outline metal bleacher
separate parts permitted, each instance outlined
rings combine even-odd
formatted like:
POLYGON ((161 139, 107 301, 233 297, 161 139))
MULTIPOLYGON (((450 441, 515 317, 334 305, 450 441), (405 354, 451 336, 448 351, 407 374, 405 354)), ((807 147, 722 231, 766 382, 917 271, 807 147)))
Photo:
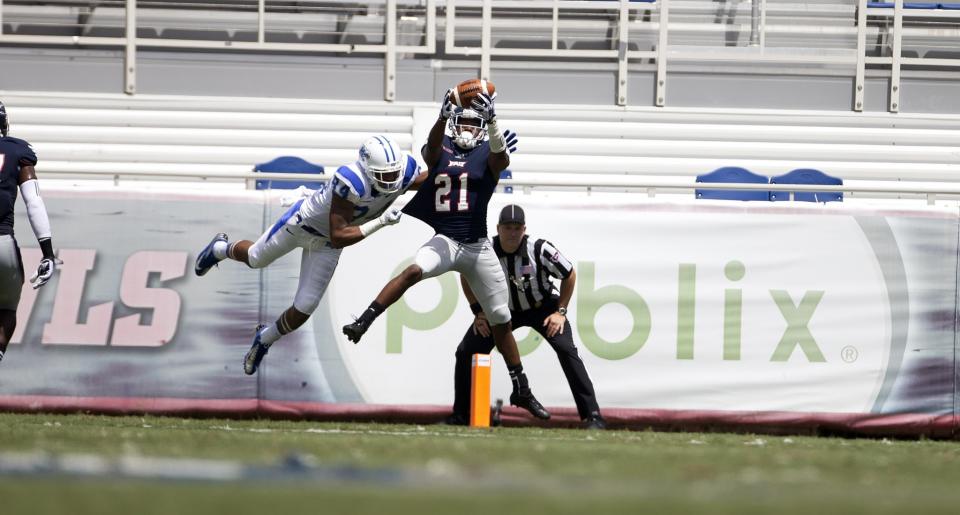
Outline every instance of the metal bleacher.
MULTIPOLYGON (((40 3, 17 0, 0 0, 0 45, 62 45, 84 47, 125 47, 130 55, 138 48, 256 52, 305 52, 333 54, 380 54, 386 56, 387 76, 395 77, 396 59, 480 60, 481 76, 490 77, 490 60, 563 60, 619 62, 617 104, 626 105, 627 64, 647 61, 657 64, 658 83, 655 105, 666 105, 667 67, 687 63, 736 62, 741 65, 773 64, 856 69, 858 100, 863 87, 863 68, 892 68, 890 111, 897 111, 900 66, 960 69, 960 13, 952 3, 906 3, 906 7, 927 6, 923 9, 887 9, 888 2, 868 4, 867 0, 662 0, 645 2, 549 0, 383 0, 368 2, 325 0, 209 0, 198 2, 167 0, 52 0, 40 3), (138 38, 126 41, 128 23, 138 38)), ((128 66, 126 93, 135 93, 135 66, 128 66)), ((396 100, 394 78, 386 83, 384 100, 396 100)), ((857 101, 853 110, 861 110, 863 102, 857 101)))
POLYGON ((217 181, 282 155, 295 155, 328 168, 356 158, 356 147, 369 133, 390 133, 406 150, 417 148, 435 117, 436 105, 393 101, 395 59, 479 60, 481 75, 490 74, 490 61, 566 60, 589 64, 612 63, 618 91, 610 105, 565 105, 561 108, 503 103, 498 110, 506 128, 520 133, 520 151, 512 157, 514 177, 643 177, 688 179, 728 165, 773 177, 803 167, 842 177, 847 185, 866 182, 954 184, 960 181, 960 116, 897 112, 899 66, 960 68, 960 11, 945 8, 895 9, 867 5, 866 0, 758 0, 754 1, 660 0, 653 2, 586 1, 382 0, 372 2, 219 0, 196 2, 153 0, 134 2, 137 39, 126 40, 130 1, 52 0, 44 3, 0 0, 0 45, 126 46, 130 56, 138 47, 182 51, 311 52, 334 55, 355 52, 382 53, 386 79, 384 102, 162 96, 137 94, 65 94, 0 91, 13 120, 15 134, 31 141, 39 153, 43 174, 98 177, 140 173, 173 176, 187 174, 217 181), (667 64, 732 62, 742 66, 772 64, 816 71, 827 66, 847 67, 858 96, 850 112, 689 108, 672 107, 662 99, 667 64), (658 81, 654 105, 632 106, 623 95, 630 63, 656 64, 658 81), (889 112, 862 112, 863 70, 871 67, 891 70, 889 112))

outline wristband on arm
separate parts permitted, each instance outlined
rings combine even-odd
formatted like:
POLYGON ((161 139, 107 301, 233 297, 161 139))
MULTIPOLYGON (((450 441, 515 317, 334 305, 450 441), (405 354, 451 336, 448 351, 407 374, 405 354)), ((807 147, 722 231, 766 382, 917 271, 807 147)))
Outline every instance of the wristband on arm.
POLYGON ((383 227, 384 225, 379 218, 376 218, 360 225, 359 229, 361 233, 364 238, 377 231, 383 227))
POLYGON ((497 119, 494 117, 487 122, 487 131, 489 138, 490 150, 494 153, 503 153, 506 149, 506 143, 504 137, 499 128, 497 123, 497 119))
POLYGON ((477 302, 475 302, 470 304, 470 308, 473 313, 473 314, 477 315, 481 313, 482 313, 482 306, 477 302))
POLYGON ((52 240, 51 238, 46 238, 38 240, 40 248, 42 253, 42 257, 46 259, 51 259, 55 258, 55 254, 53 249, 52 240))

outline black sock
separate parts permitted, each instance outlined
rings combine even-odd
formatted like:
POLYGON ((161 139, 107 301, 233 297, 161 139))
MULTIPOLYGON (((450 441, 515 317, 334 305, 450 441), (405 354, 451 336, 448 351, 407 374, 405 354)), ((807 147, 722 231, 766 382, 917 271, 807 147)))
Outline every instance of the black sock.
POLYGON ((378 316, 384 312, 385 308, 384 306, 375 301, 373 301, 370 305, 361 315, 358 320, 366 325, 370 325, 378 316))
POLYGON ((513 391, 516 392, 520 390, 529 388, 527 378, 523 371, 523 367, 521 363, 516 365, 507 365, 508 370, 513 387, 513 391))

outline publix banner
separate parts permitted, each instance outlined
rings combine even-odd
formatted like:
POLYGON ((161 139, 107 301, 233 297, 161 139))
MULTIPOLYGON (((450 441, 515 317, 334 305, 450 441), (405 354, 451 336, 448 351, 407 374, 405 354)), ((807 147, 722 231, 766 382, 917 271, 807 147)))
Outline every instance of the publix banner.
MULTIPOLYGON (((874 416, 911 414, 955 424, 958 212, 944 207, 882 208, 847 205, 661 200, 614 194, 555 194, 496 195, 488 216, 493 223, 501 206, 515 201, 526 209, 529 235, 550 240, 577 268, 577 283, 569 315, 574 339, 594 383, 602 409, 625 415, 641 411, 827 414, 874 416)), ((432 234, 424 223, 409 217, 345 251, 324 300, 308 323, 273 346, 258 376, 244 376, 241 363, 258 322, 270 322, 290 305, 297 286, 300 253, 294 252, 262 271, 227 261, 202 278, 192 274, 196 253, 219 231, 232 239, 255 239, 284 211, 277 192, 187 193, 114 188, 84 190, 47 188, 44 193, 64 267, 57 277, 41 290, 23 289, 17 333, 0 368, 0 406, 56 398, 61 406, 132 399, 149 409, 153 401, 254 410, 264 402, 349 410, 366 405, 447 405, 451 404, 454 350, 473 319, 453 273, 419 283, 377 321, 358 346, 339 333, 432 234)), ((547 406, 573 408, 573 401, 553 350, 536 333, 521 328, 516 334, 534 391, 547 406)), ((40 258, 26 218, 18 212, 17 233, 28 271, 40 258)), ((494 357, 493 396, 507 398, 510 384, 500 357, 494 357)))

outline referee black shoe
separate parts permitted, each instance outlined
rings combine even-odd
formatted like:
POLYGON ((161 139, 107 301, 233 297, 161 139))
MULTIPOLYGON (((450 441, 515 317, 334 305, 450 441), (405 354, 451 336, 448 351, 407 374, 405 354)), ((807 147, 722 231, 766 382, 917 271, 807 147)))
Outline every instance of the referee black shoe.
POLYGON ((454 412, 447 416, 440 424, 444 425, 455 426, 465 426, 469 425, 469 418, 461 414, 454 412))
POLYGON ((590 430, 604 430, 608 427, 605 420, 599 413, 595 412, 583 420, 583 428, 590 430))
POLYGON ((510 398, 510 405, 525 409, 535 417, 544 420, 550 419, 550 414, 534 396, 530 388, 522 388, 511 393, 510 398))

